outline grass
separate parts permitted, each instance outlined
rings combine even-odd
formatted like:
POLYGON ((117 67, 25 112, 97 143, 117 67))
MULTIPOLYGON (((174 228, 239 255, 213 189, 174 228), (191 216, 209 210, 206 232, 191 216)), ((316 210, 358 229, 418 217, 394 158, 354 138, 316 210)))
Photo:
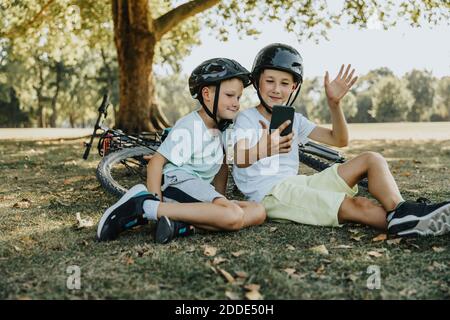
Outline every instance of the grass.
MULTIPOLYGON (((403 239, 399 241, 372 241, 380 232, 363 226, 347 225, 341 228, 333 228, 271 223, 234 233, 205 233, 177 240, 168 245, 155 245, 151 235, 153 226, 149 225, 122 235, 118 241, 99 243, 95 241, 96 224, 105 208, 116 201, 99 187, 95 177, 95 169, 100 157, 92 154, 89 161, 83 161, 81 157, 83 150, 81 140, 39 142, 0 142, 0 289, 0 299, 226 299, 229 295, 244 300, 248 283, 260 285, 259 293, 266 299, 450 299, 450 235, 431 238, 403 239), (69 266, 79 266, 81 271, 81 290, 70 290, 66 287, 69 266), (375 265, 380 269, 381 289, 367 289, 368 268, 375 265), (84 218, 94 220, 94 226, 79 229, 75 228, 77 211, 84 218), (316 253, 309 248, 323 244, 328 250, 328 255, 316 253), (205 246, 216 247, 217 253, 214 257, 205 255, 205 246), (221 273, 219 268, 228 272, 236 280, 231 284, 221 273)), ((450 200, 450 141, 413 142, 415 141, 353 141, 351 147, 342 150, 350 157, 367 150, 380 152, 387 158, 405 198, 414 199, 422 195, 434 201, 450 200)))

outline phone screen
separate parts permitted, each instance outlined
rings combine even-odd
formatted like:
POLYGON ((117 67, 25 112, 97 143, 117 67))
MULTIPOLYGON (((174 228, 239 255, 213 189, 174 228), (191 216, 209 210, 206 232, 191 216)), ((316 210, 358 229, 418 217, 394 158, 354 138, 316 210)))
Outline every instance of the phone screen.
POLYGON ((277 105, 273 107, 272 112, 272 116, 271 120, 270 127, 271 132, 276 129, 287 120, 291 120, 291 121, 290 125, 281 132, 280 136, 285 136, 291 133, 292 131, 294 119, 295 109, 293 108, 294 107, 277 105))

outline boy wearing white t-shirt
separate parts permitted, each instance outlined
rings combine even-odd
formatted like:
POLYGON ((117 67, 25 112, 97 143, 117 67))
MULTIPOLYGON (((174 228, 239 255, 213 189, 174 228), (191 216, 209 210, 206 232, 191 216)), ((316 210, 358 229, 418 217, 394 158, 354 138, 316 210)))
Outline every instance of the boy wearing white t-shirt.
POLYGON ((306 224, 325 226, 338 226, 346 222, 354 222, 372 226, 399 235, 440 235, 448 232, 450 223, 450 201, 434 204, 428 204, 420 198, 417 202, 403 200, 385 159, 378 153, 366 152, 342 164, 336 164, 325 170, 310 176, 297 174, 299 165, 298 144, 305 143, 310 139, 330 145, 341 147, 348 145, 348 130, 344 114, 339 103, 357 79, 348 65, 344 73, 344 64, 335 79, 330 82, 327 71, 324 82, 332 123, 331 129, 316 125, 298 113, 295 114, 292 133, 286 136, 279 135, 290 123, 285 123, 272 133, 268 131, 274 105, 292 105, 299 92, 303 79, 303 60, 297 50, 289 46, 276 43, 263 48, 256 57, 252 69, 252 80, 257 92, 260 102, 259 106, 241 112, 236 119, 234 128, 235 142, 235 162, 233 170, 233 177, 238 187, 250 200, 261 201, 270 219, 289 220, 306 224), (381 204, 376 204, 364 197, 355 197, 358 191, 357 183, 364 177, 368 178, 369 191, 381 204))

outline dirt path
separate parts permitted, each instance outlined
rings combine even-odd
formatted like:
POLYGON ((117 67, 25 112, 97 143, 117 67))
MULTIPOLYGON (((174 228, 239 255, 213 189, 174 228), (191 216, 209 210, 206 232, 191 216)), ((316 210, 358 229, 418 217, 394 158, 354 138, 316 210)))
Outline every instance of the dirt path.
POLYGON ((93 133, 93 128, 74 129, 70 128, 7 128, 5 129, 0 129, 0 140, 41 140, 64 139, 74 139, 87 136, 93 133))
MULTIPOLYGON (((390 140, 405 140, 409 139, 416 140, 450 140, 450 122, 423 122, 419 123, 383 123, 361 124, 349 124, 350 140, 377 140, 381 139, 390 140)), ((58 128, 22 128, 18 129, 14 128, 9 129, 0 129, 0 140, 38 140, 61 139, 73 139, 87 136, 91 134, 93 130, 92 128, 82 129, 58 128)), ((330 127, 330 125, 323 125, 326 127, 330 127)))

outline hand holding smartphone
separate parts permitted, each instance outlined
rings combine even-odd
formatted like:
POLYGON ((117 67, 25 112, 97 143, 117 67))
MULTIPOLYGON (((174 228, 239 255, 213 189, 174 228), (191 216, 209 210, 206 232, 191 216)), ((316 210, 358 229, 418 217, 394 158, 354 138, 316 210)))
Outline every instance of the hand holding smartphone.
POLYGON ((278 129, 282 124, 288 120, 290 120, 291 121, 289 125, 280 133, 280 136, 285 136, 291 133, 292 131, 294 118, 295 110, 294 108, 289 106, 275 105, 272 110, 272 116, 270 126, 270 132, 272 132, 272 130, 278 129))

